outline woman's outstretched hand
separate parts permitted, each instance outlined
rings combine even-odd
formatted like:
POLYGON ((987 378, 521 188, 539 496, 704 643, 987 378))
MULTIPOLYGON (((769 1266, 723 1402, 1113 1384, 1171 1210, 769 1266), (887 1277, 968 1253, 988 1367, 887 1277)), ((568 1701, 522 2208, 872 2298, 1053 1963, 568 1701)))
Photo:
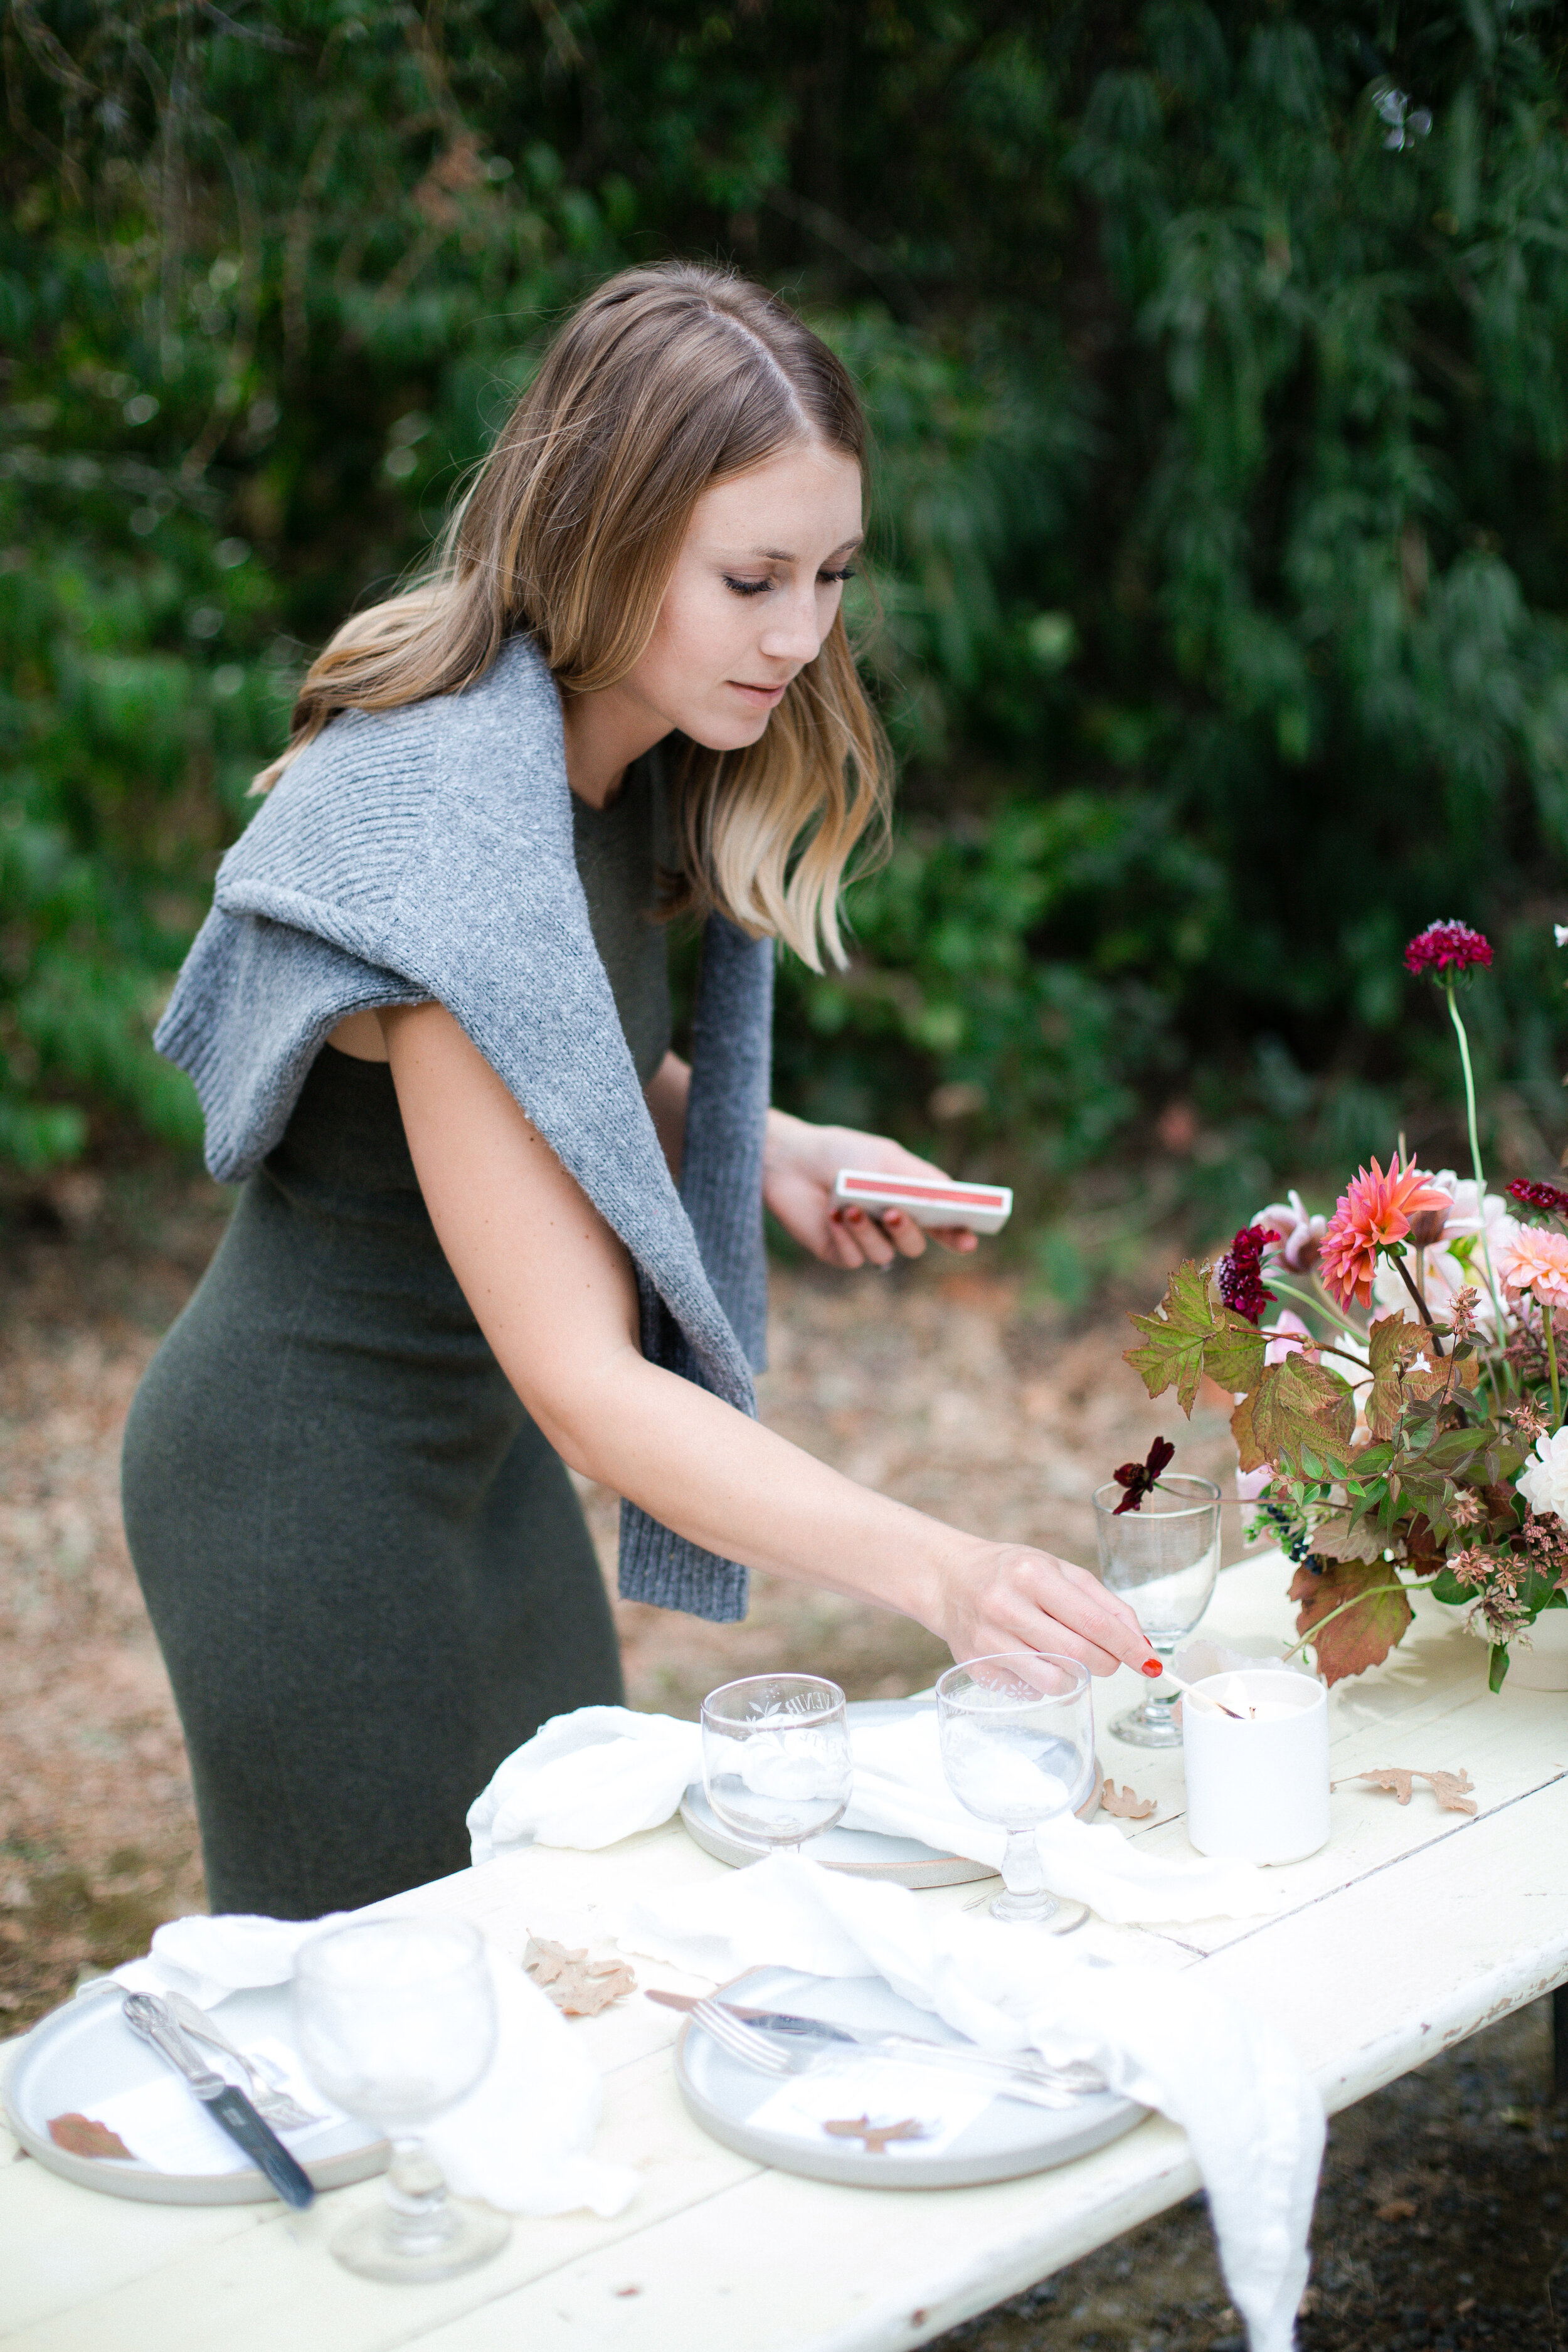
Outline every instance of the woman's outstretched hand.
POLYGON ((927 1621, 949 1645, 957 1662, 1025 1649, 1077 1658, 1097 1675, 1108 1675, 1123 1664, 1142 1670, 1154 1654, 1131 1607, 1088 1570, 1029 1547, 976 1540, 961 1555, 941 1585, 935 1615, 927 1621))
POLYGON ((961 1255, 977 1247, 974 1234, 961 1226, 928 1232, 896 1208, 874 1216, 861 1207, 836 1205, 832 1190, 838 1171, 847 1167, 882 1174, 944 1178, 947 1172, 913 1154, 891 1139, 840 1127, 816 1126, 775 1110, 769 1112, 764 1157, 763 1195, 768 1206, 790 1235, 825 1263, 850 1270, 868 1264, 885 1268, 898 1256, 919 1257, 931 1239, 961 1255))

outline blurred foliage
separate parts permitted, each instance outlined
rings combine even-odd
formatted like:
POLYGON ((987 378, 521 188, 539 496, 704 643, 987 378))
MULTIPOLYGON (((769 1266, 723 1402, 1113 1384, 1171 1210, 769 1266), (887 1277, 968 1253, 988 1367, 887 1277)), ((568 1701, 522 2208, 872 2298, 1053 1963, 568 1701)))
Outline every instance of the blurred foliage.
POLYGON ((1433 917, 1462 916, 1499 939, 1498 977, 1474 1002, 1505 1157, 1534 1162, 1560 1125, 1552 934, 1568 840, 1568 156, 1563 16, 1527 0, 1038 5, 1038 0, 11 0, 2 20, 8 119, 0 251, 0 1155, 36 1167, 80 1148, 96 1105, 189 1136, 189 1092, 150 1052, 147 1032, 303 661, 351 604, 406 571, 563 308, 609 268, 669 252, 717 254, 789 290, 844 352, 865 387, 879 436, 867 651, 904 763, 904 816, 893 862, 853 900, 860 954, 846 977, 784 976, 780 1093, 801 1108, 935 1137, 949 1160, 1042 1187, 1120 1143, 1165 1150, 1218 1221, 1296 1172, 1441 1123, 1450 1080, 1443 1027, 1399 969, 1403 940, 1433 917))

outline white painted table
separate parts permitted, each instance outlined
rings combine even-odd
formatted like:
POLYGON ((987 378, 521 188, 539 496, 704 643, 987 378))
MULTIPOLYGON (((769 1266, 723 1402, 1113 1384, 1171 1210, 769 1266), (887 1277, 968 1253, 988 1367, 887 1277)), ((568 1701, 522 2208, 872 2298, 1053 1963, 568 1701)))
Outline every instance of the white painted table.
MULTIPOLYGON (((1073 2166, 995 2187, 937 2192, 849 2190, 760 2168, 710 2141, 684 2113, 669 2062, 673 2015, 637 1997, 577 2027, 606 2074, 606 2114, 598 2148, 643 2172, 642 2192, 618 2219, 519 2220, 506 2253, 467 2278, 418 2289, 376 2286, 338 2269, 324 2244, 346 2211, 381 2194, 375 2181, 324 2198, 301 2220, 275 2205, 184 2210, 94 2196, 22 2158, 0 2129, 0 2342, 29 2352, 353 2352, 416 2345, 430 2352, 871 2352, 923 2343, 1189 2194, 1197 2181, 1183 2133, 1158 2116, 1073 2166)), ((1334 2111, 1568 1979, 1568 1694, 1485 1690, 1486 1653, 1434 1604, 1420 1601, 1418 1623, 1390 1664, 1332 1693, 1333 1836, 1322 1854, 1275 1873, 1288 1900, 1279 1916, 1159 1932, 1085 1927, 1088 1948, 1205 1971, 1207 1980, 1279 2022, 1334 2111), (1470 1771, 1479 1809, 1475 1819, 1441 1811, 1420 1786, 1408 1809, 1348 1776, 1387 1763, 1470 1771)), ((413 1892, 395 1908, 464 1915, 519 1955, 530 1929, 584 1928, 641 1888, 709 1878, 720 1870, 673 1824, 594 1856, 536 1848, 413 1892)), ((1125 1748, 1101 1731, 1105 1767, 1160 1802, 1155 1819, 1132 1832, 1163 1853, 1185 1853, 1180 1759, 1125 1748)), ((1280 1562, 1270 1556, 1226 1572, 1205 1632, 1281 1633, 1289 1624, 1280 1562)), ((1101 1725, 1144 1689, 1126 1673, 1095 1689, 1101 1725)), ((972 1899, 962 1887, 919 1897, 945 1909, 972 1899)), ((669 1970, 638 1963, 642 1981, 691 1985, 669 1970)))

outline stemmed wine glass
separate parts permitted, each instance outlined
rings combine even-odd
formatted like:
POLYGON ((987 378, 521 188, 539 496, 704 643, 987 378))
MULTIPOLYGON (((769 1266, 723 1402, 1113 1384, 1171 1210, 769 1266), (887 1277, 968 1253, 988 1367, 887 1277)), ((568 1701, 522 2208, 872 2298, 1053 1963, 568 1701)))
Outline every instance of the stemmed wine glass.
MULTIPOLYGON (((1095 1489, 1094 1500, 1100 1578, 1105 1585, 1129 1601, 1153 1651, 1164 1662, 1199 1622, 1212 1596, 1219 1566, 1221 1491, 1214 1482, 1193 1475, 1167 1475, 1143 1497, 1137 1512, 1116 1510, 1126 1499, 1125 1488, 1111 1481, 1095 1489)), ((1173 1716, 1180 1694, 1151 1695, 1110 1724, 1112 1735, 1131 1744, 1151 1748, 1180 1747, 1184 1735, 1173 1716)))
POLYGON ((710 1692, 701 1708, 704 1784, 715 1817, 742 1838, 769 1849, 795 1847, 834 1826, 847 1808, 854 1778, 844 1691, 831 1681, 812 1675, 783 1674, 742 1678, 710 1692))
POLYGON ((384 2204, 353 2219, 331 2242, 338 2262, 362 2275, 392 2283, 432 2281, 464 2273, 498 2252, 511 2234, 509 2221, 489 2210, 449 2199, 439 2168, 421 2145, 420 2130, 474 2088, 491 2062, 498 2031, 494 1990, 482 1939, 467 1922, 395 1919, 363 1921, 331 1930, 303 1945, 296 1959, 292 2008, 298 2045, 305 2067, 322 2092, 349 2113, 383 2129, 394 2145, 384 2204))
POLYGON ((1003 1866, 1004 1890, 990 1906, 990 1915, 1002 1921, 1076 1926, 1085 1914, 1075 1905, 1071 1919, 1047 1889, 1036 1833, 1047 1822, 1078 1809, 1090 1793, 1097 1769, 1089 1674, 1079 1662, 1049 1654, 1021 1652, 985 1657, 949 1668, 936 1682, 943 1772, 953 1793, 969 1811, 1007 1830, 1003 1866))

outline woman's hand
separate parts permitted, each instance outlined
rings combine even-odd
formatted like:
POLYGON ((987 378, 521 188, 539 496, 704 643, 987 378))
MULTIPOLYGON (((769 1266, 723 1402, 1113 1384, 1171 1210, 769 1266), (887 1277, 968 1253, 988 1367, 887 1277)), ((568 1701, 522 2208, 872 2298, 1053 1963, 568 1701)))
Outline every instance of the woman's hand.
POLYGON ((962 1226, 929 1232, 895 1207, 875 1216, 857 1205, 836 1205, 832 1189, 838 1171, 846 1167, 889 1175, 944 1178, 947 1173, 889 1139, 845 1128, 816 1126, 774 1109, 769 1112, 764 1153, 763 1194, 768 1206, 791 1235, 824 1263, 852 1270, 868 1263, 885 1268, 899 1255, 915 1259, 923 1254, 929 1238, 961 1255, 977 1247, 975 1234, 962 1226))
POLYGON ((1086 1570, 1029 1547, 976 1540, 942 1580, 931 1625, 959 1662, 1025 1649, 1074 1657, 1098 1675, 1108 1675, 1123 1664, 1141 1669, 1154 1654, 1131 1608, 1086 1570))

